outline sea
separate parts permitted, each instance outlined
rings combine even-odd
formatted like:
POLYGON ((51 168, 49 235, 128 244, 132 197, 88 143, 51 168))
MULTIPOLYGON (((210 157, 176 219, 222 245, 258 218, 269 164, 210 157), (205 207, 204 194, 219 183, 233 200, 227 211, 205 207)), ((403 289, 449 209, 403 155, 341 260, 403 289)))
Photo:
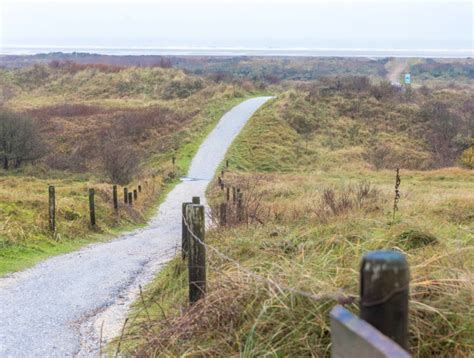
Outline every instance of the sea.
POLYGON ((118 47, 96 46, 26 46, 28 45, 16 46, 12 45, 10 46, 0 46, 0 55, 31 55, 43 53, 61 52, 64 53, 90 53, 108 55, 155 55, 178 56, 279 56, 289 57, 291 56, 310 57, 368 57, 372 58, 389 57, 410 57, 433 58, 467 58, 474 57, 474 48, 452 49, 440 49, 436 48, 430 49, 422 48, 418 49, 398 48, 321 48, 299 47, 118 47))

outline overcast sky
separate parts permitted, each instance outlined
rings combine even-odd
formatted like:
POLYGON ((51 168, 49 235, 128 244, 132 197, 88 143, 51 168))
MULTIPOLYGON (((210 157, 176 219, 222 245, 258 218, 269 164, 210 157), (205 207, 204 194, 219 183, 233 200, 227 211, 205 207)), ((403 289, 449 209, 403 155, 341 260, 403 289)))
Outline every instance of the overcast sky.
POLYGON ((471 1, 416 1, 333 1, 249 0, 233 1, 229 0, 211 1, 113 1, 109 0, 79 1, 36 1, 0 0, 1 45, 92 46, 130 47, 159 46, 289 47, 414 48, 473 48, 473 6, 471 1))

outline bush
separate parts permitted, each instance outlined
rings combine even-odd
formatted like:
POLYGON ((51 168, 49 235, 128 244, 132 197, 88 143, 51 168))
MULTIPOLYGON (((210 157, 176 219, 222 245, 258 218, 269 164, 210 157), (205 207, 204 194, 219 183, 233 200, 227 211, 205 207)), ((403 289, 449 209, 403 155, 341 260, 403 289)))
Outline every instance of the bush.
POLYGON ((15 168, 19 167, 22 163, 38 159, 44 152, 43 144, 36 124, 31 118, 18 114, 6 111, 0 111, 0 157, 3 163, 3 169, 8 170, 12 162, 15 168))
POLYGON ((119 140, 112 140, 105 144, 102 158, 105 171, 112 182, 122 185, 128 184, 133 177, 138 166, 138 154, 131 146, 123 145, 119 140))

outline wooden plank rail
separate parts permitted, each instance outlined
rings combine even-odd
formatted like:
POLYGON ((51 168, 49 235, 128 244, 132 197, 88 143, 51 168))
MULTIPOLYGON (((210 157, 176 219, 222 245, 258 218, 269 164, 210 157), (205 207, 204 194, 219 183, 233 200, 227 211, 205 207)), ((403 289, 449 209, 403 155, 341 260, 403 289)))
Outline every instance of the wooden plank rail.
POLYGON ((367 357, 374 358, 409 358, 411 355, 396 343, 365 321, 357 317, 341 306, 337 304, 330 313, 331 325, 332 357, 337 358, 345 358, 354 357, 363 358, 367 357))

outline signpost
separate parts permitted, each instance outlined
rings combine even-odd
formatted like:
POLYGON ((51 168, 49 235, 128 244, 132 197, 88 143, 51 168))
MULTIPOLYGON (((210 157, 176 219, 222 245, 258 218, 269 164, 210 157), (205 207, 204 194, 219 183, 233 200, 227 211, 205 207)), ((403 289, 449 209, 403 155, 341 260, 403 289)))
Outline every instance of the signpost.
POLYGON ((404 79, 405 85, 410 85, 411 83, 411 75, 410 73, 406 73, 404 79))

